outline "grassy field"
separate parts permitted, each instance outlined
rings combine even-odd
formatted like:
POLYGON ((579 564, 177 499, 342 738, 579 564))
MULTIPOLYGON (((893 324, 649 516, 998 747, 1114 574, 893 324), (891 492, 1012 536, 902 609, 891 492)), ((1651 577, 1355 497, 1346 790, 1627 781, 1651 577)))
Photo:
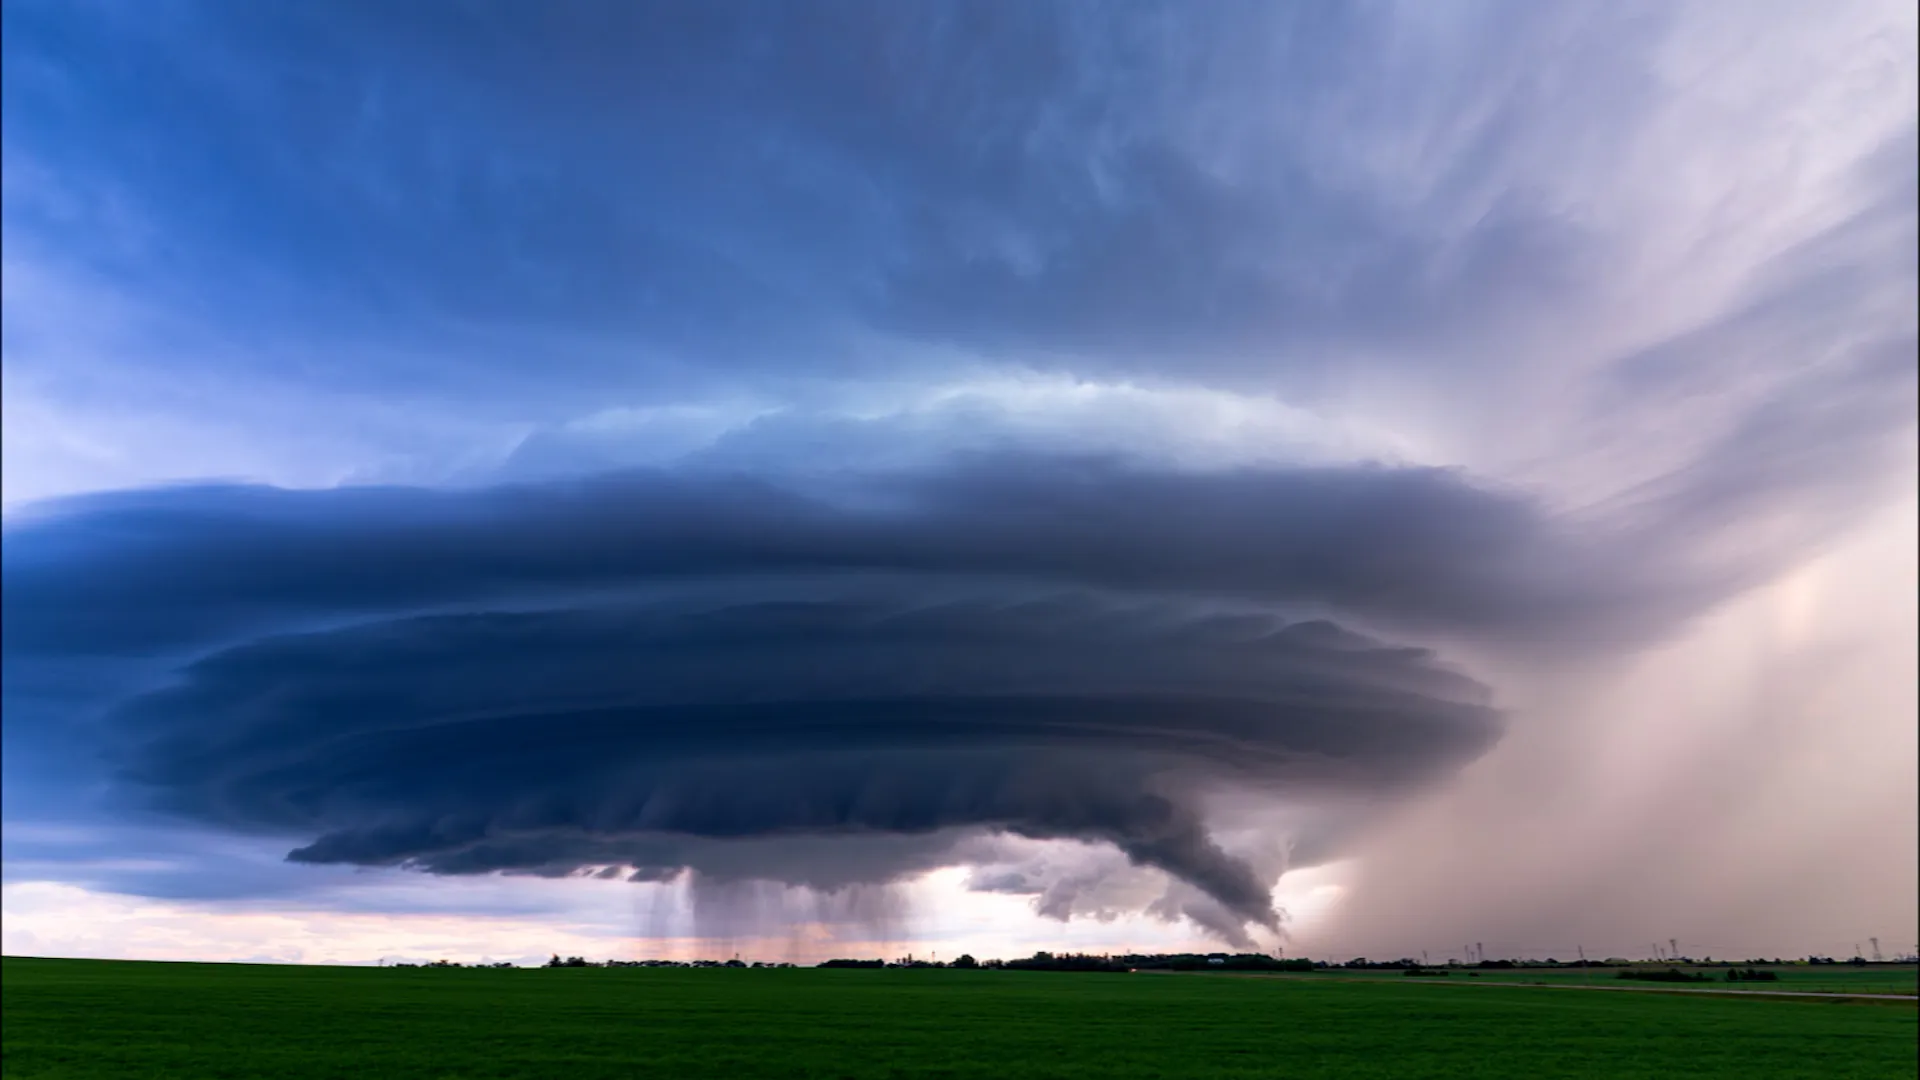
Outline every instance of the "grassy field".
POLYGON ((1210 975, 1076 975, 1020 972, 622 969, 438 970, 159 964, 9 958, 4 961, 3 1071, 8 1078, 417 1078, 810 1077, 1565 1077, 1915 1077, 1916 1008, 1907 1004, 1415 985, 1412 980, 1230 978, 1210 975))

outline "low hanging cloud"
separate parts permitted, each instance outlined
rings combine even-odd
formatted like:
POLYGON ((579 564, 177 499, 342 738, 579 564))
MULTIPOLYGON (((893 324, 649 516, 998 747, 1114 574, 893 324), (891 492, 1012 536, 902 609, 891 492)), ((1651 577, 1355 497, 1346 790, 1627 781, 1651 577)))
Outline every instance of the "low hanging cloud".
MULTIPOLYGON (((469 490, 182 488, 94 496, 43 506, 11 523, 3 553, 7 674, 161 662, 177 674, 99 702, 86 736, 110 763, 114 798, 204 826, 283 838, 295 863, 408 867, 435 873, 621 874, 637 880, 776 881, 829 891, 997 857, 980 843, 994 836, 1090 843, 1175 880, 1144 909, 1244 941, 1246 926, 1280 927, 1270 891, 1287 857, 1222 845, 1218 807, 1236 794, 1312 807, 1421 792, 1487 752, 1503 729, 1489 690, 1427 649, 1385 641, 1381 625, 1450 641, 1545 642, 1653 634, 1728 584, 1711 574, 1680 575, 1620 537, 1598 546, 1524 496, 1482 488, 1452 470, 1351 467, 1160 470, 1099 459, 1004 455, 914 472, 775 480, 695 469, 469 490)), ((1092 862, 1047 885, 981 877, 981 889, 1029 892, 1049 915, 1103 910, 1092 862)), ((1301 834, 1313 860, 1333 851, 1301 834)))
POLYGON ((116 493, 52 502, 18 517, 5 550, 8 654, 159 655, 328 619, 541 600, 697 579, 751 585, 794 574, 894 574, 933 582, 986 578, 1324 608, 1399 626, 1510 641, 1540 641, 1578 621, 1581 641, 1635 634, 1728 588, 1744 566, 1672 574, 1660 560, 1658 529, 1615 521, 1599 543, 1521 494, 1480 487, 1453 469, 1355 466, 1178 471, 1086 458, 1006 453, 908 473, 778 480, 737 473, 659 470, 461 491, 375 487, 299 491, 218 485, 116 493))
POLYGON ((968 829, 1103 843, 1190 883, 1243 921, 1274 925, 1269 884, 1208 837, 1198 793, 1224 785, 1288 792, 1401 790, 1446 774, 1491 746, 1499 727, 1477 684, 1437 667, 1424 651, 1385 646, 1320 622, 1285 624, 1248 617, 1198 617, 1096 604, 1046 602, 889 608, 861 604, 793 603, 428 617, 255 642, 194 663, 180 685, 130 702, 112 717, 126 778, 175 813, 220 826, 318 835, 289 855, 296 862, 408 865, 439 873, 566 872, 615 864, 653 881, 685 867, 725 876, 729 842, 793 838, 925 837, 922 845, 759 847, 752 875, 828 887, 921 869, 968 829))
POLYGON ((1352 609, 1388 622, 1516 630, 1543 623, 1566 598, 1539 592, 1524 566, 1560 543, 1558 530, 1524 500, 1480 490, 1447 471, 1359 468, 1178 473, 1040 457, 802 488, 692 472, 477 490, 184 488, 94 497, 45 507, 11 525, 4 551, 7 671, 159 660, 179 668, 175 679, 110 702, 88 732, 111 763, 119 797, 207 826, 287 837, 294 862, 407 866, 442 874, 619 872, 654 881, 690 868, 707 880, 771 879, 825 889, 886 880, 956 861, 955 846, 996 834, 1103 844, 1190 887, 1185 914, 1232 936, 1240 925, 1278 926, 1270 891, 1276 867, 1227 853, 1210 832, 1209 801, 1235 790, 1302 800, 1421 789, 1486 752, 1501 730, 1486 689, 1423 649, 1391 644, 1315 612, 1352 609))

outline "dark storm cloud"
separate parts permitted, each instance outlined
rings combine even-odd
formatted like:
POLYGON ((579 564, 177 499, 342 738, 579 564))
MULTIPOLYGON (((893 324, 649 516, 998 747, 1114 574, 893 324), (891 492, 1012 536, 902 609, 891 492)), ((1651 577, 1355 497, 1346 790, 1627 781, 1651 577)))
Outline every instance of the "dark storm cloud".
POLYGON ((1209 838, 1196 793, 1213 784, 1289 791, 1403 789, 1429 781, 1485 751, 1499 730, 1478 686, 1436 667, 1424 651, 1384 646, 1323 623, 1290 624, 1075 603, 959 604, 925 607, 796 603, 424 617, 263 641, 193 663, 180 685, 130 702, 109 721, 124 778, 173 813, 223 827, 316 837, 290 854, 294 861, 412 866, 439 873, 565 872, 617 863, 655 876, 679 865, 724 874, 726 859, 705 860, 728 842, 808 835, 856 840, 845 853, 763 846, 753 875, 831 886, 839 876, 883 880, 949 849, 956 829, 1100 842, 1190 883, 1244 921, 1272 924, 1269 884, 1209 838), (863 853, 857 840, 924 836, 925 846, 863 853))
MULTIPOLYGON (((1302 3, 485 0, 279 4, 200 0, 113 6, 14 0, 3 5, 8 515, 0 589, 8 822, 92 798, 95 756, 113 760, 115 797, 282 845, 316 875, 390 864, 449 874, 606 872, 752 889, 758 877, 834 890, 957 863, 1008 868, 982 881, 1057 915, 1153 910, 1232 936, 1271 918, 1266 887, 1283 868, 1351 854, 1371 804, 1448 776, 1495 736, 1481 691, 1402 639, 1512 670, 1644 645, 1807 555, 1873 507, 1912 462, 1915 175, 1910 62, 1872 18, 1674 3, 1302 3), (1251 855, 1238 788, 1344 803, 1251 855), (13 512, 26 497, 214 474, 321 488, 368 476, 439 486, 303 490, 223 485, 100 494, 13 512), (1474 468, 1193 468, 1177 436, 1219 426, 1208 462, 1402 459, 1474 468), (1088 841, 1092 862, 1007 861, 983 847, 1016 836, 1088 841), (454 491, 450 477, 538 480, 454 491), (667 469, 578 478, 642 460, 667 469)), ((84 873, 154 895, 220 894, 185 861, 84 873)), ((209 861, 234 891, 297 888, 209 861)), ((1513 855, 1486 888, 1514 890, 1513 855)))
MULTIPOLYGON (((1189 883, 1237 920, 1271 923, 1269 882, 1210 838, 1201 794, 1227 787, 1309 793, 1415 789, 1479 755, 1498 732, 1483 689, 1417 649, 1390 646, 1324 619, 1275 619, 1247 603, 1337 607, 1418 623, 1509 632, 1542 623, 1567 598, 1536 593, 1524 567, 1556 533, 1526 502, 1481 491, 1445 471, 1338 469, 1168 474, 1095 461, 1028 458, 802 489, 715 475, 658 473, 471 491, 184 488, 81 498, 15 520, 2 551, 9 697, 14 674, 194 654, 177 684, 122 703, 91 732, 114 759, 122 790, 197 822, 294 838, 296 861, 411 866, 443 873, 564 873, 616 864, 653 877, 687 865, 716 880, 761 876, 830 888, 931 867, 980 830, 1103 843, 1189 883)), ((18 689, 51 694, 45 677, 18 689)))
POLYGON ((1545 634, 1577 609, 1594 635, 1643 586, 1612 553, 1593 550, 1524 498, 1477 488, 1452 471, 1364 467, 1168 472, 1088 459, 1003 456, 916 474, 783 484, 733 475, 656 471, 467 491, 202 487, 91 496, 44 506, 9 528, 4 555, 8 654, 161 652, 320 617, 402 612, 430 605, 536 600, 559 591, 641 586, 694 576, 753 579, 784 574, 849 571, 968 577, 991 575, 1077 585, 1320 605, 1403 624, 1498 636, 1545 634), (1606 569, 1604 581, 1567 570, 1606 569))
MULTIPOLYGON (((992 833, 1103 844, 1185 883, 1150 909, 1241 941, 1246 923, 1276 926, 1269 889, 1279 866, 1227 852, 1209 827, 1208 800, 1231 790, 1305 799, 1409 793, 1450 774, 1491 747, 1499 730, 1485 690, 1420 649, 1391 646, 1323 617, 1520 645, 1658 633, 1731 579, 1673 542, 1699 523, 1630 514, 1591 539, 1525 498, 1478 488, 1455 471, 1372 467, 1167 471, 1101 459, 1000 455, 909 472, 777 480, 693 469, 465 490, 195 487, 108 494, 44 505, 10 523, 0 561, 11 742, 58 714, 109 754, 119 796, 204 825, 286 838, 294 862, 412 867, 442 874, 620 872, 655 881, 688 867, 708 881, 770 879, 826 889, 883 881, 959 859, 959 845, 992 833), (105 673, 167 659, 186 664, 177 683, 119 703, 91 727, 72 698, 90 663, 105 673), (13 709, 36 694, 63 699, 64 709, 13 709)), ((1303 834, 1302 859, 1325 859, 1340 841, 1303 834)), ((1709 471, 1705 482, 1732 492, 1759 482, 1709 471)))

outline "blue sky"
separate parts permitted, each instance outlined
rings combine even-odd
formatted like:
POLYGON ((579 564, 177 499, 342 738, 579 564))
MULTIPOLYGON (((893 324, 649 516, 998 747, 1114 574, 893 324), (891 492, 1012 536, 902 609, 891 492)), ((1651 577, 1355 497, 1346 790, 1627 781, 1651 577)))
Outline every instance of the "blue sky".
POLYGON ((261 911, 353 920, 360 953, 397 949, 408 925, 496 956, 547 926, 640 951, 746 939, 795 954, 848 942, 1193 940, 1412 950, 1509 933, 1517 948, 1691 934, 1789 952, 1868 932, 1898 941, 1917 900, 1913 859, 1835 842, 1875 819, 1914 833, 1911 741, 1916 182, 1914 14, 1902 5, 1484 3, 1180 4, 77 3, 18 2, 4 12, 5 889, 41 948, 265 955, 285 946, 261 911), (1596 898, 1579 883, 1677 834, 1692 845, 1657 911, 1596 898), (1501 870, 1422 905, 1368 880, 1396 860, 1474 854, 1501 870), (1667 745, 1785 779, 1770 797, 1702 793, 1683 771, 1619 767, 1667 745), (74 944, 56 913, 89 905, 129 927, 123 943, 74 944))

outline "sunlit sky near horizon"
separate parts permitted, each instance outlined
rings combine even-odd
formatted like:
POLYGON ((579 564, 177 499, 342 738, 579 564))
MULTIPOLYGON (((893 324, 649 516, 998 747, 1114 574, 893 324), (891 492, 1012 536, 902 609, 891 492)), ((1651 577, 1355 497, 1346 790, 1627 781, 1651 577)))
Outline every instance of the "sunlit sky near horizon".
POLYGON ((1920 342, 1920 29, 1911 3, 1444 0, 1183 4, 852 2, 10 0, 0 15, 3 321, 0 326, 1 943, 8 954, 339 962, 727 955, 806 962, 841 956, 1246 949, 1333 956, 1642 955, 1674 938, 1689 955, 1799 956, 1920 942, 1916 357, 1920 342))

